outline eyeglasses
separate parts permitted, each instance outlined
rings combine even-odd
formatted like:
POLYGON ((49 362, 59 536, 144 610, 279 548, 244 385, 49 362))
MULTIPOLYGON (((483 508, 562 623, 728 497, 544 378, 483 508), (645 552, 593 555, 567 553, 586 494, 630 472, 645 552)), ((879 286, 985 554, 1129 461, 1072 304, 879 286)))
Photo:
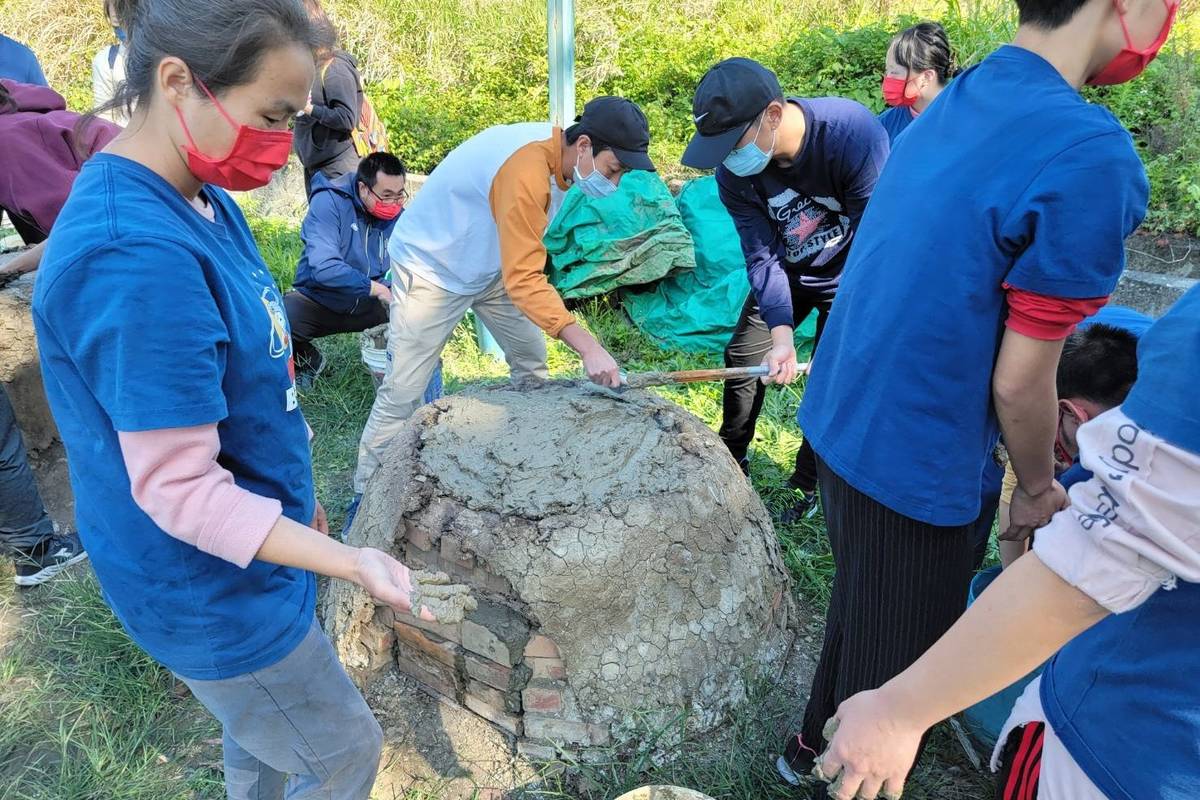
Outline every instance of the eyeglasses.
POLYGON ((369 193, 375 197, 379 201, 388 204, 399 202, 403 202, 407 200, 409 196, 407 190, 403 188, 398 194, 388 193, 384 195, 377 194, 371 187, 366 187, 369 193))

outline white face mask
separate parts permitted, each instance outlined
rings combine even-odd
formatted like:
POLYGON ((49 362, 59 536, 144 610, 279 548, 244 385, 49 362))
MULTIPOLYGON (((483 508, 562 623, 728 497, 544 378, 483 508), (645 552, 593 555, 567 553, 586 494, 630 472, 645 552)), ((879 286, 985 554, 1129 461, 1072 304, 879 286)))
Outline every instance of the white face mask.
POLYGON ((592 171, 586 178, 580 175, 579 162, 583 152, 579 153, 573 173, 573 181, 586 196, 596 199, 607 197, 617 191, 618 186, 597 170, 594 155, 589 152, 592 157, 592 171))

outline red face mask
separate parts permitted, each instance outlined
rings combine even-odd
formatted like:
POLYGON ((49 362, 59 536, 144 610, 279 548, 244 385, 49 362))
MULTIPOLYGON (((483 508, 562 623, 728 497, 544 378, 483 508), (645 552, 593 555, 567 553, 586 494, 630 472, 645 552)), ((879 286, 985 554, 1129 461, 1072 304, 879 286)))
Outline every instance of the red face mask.
POLYGON ((1168 15, 1160 34, 1150 46, 1142 50, 1134 49, 1124 15, 1118 11, 1125 39, 1125 47, 1099 72, 1087 80, 1088 85, 1112 85, 1126 82, 1138 76, 1156 56, 1168 37, 1174 21, 1179 5, 1178 1, 1163 0, 1168 10, 1168 15))
POLYGON ((403 202, 399 201, 392 203, 385 203, 377 200, 371 213, 376 217, 382 220, 387 221, 393 220, 400 214, 403 209, 403 202))
POLYGON ((906 91, 909 82, 908 78, 901 78, 889 76, 884 76, 882 83, 882 94, 887 105, 894 107, 911 107, 916 103, 918 96, 908 97, 906 91))
POLYGON ((234 144, 228 154, 221 158, 212 158, 201 153, 197 147, 180 110, 175 110, 188 141, 187 153, 189 169, 198 180, 232 191, 244 191, 262 187, 268 184, 273 173, 286 165, 291 150, 293 134, 289 130, 276 131, 236 124, 200 79, 195 77, 196 82, 236 132, 234 144))

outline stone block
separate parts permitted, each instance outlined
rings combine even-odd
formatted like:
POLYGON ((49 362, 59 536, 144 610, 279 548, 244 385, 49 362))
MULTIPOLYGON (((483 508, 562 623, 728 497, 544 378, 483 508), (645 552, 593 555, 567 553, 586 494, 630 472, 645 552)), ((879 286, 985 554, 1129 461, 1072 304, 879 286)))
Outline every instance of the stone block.
POLYGON ((410 614, 404 614, 396 619, 409 626, 432 634, 441 639, 461 644, 462 633, 460 624, 452 625, 423 620, 410 614))
POLYGON ((374 655, 383 654, 390 656, 395 637, 391 629, 373 625, 363 626, 360 636, 360 641, 367 650, 374 655))
POLYGON ((467 696, 476 698, 485 702, 492 707, 511 713, 518 713, 520 709, 510 709, 505 698, 505 692, 475 680, 467 678, 465 690, 467 696))

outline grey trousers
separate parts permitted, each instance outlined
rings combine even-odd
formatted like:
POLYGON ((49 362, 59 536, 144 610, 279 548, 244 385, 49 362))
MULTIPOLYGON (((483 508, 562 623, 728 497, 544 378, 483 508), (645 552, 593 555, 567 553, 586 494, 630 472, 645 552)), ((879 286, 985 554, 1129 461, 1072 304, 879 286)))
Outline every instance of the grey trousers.
POLYGON ((0 551, 15 555, 17 551, 30 552, 43 540, 53 534, 53 523, 47 514, 30 468, 20 431, 17 425, 12 407, 4 388, 0 384, 0 551))
POLYGON ((360 693, 347 676, 327 638, 315 621, 305 638, 288 656, 272 666, 230 679, 200 680, 181 678, 199 700, 223 725, 224 768, 227 798, 236 800, 367 800, 375 780, 382 747, 382 731, 360 693))

